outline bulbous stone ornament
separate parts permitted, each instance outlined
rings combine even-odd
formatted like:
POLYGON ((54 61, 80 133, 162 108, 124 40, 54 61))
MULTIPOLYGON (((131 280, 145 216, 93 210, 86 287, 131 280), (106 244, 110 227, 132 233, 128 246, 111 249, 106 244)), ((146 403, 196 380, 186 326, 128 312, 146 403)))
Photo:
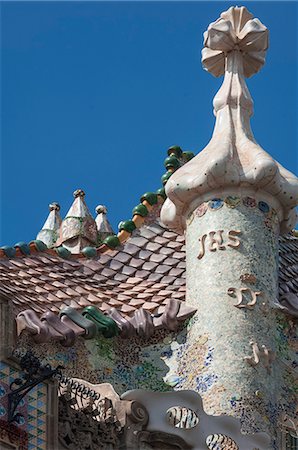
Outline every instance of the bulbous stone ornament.
POLYGON ((204 34, 204 47, 202 51, 202 62, 205 69, 217 77, 223 75, 225 71, 225 58, 227 53, 236 50, 242 52, 243 62, 243 75, 247 78, 258 72, 265 62, 265 53, 268 48, 268 29, 244 7, 232 7, 221 14, 219 19, 209 25, 208 29, 204 34))

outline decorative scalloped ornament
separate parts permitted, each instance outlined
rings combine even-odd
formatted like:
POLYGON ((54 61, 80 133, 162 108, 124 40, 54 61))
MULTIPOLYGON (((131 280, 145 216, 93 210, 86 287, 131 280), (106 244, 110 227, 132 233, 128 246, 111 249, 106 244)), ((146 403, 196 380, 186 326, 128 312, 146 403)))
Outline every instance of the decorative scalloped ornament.
POLYGON ((265 62, 265 53, 268 48, 268 29, 244 7, 232 7, 227 11, 222 13, 219 19, 209 25, 208 29, 204 34, 204 47, 202 51, 202 61, 205 69, 217 77, 223 75, 225 71, 225 55, 237 47, 243 54, 243 62, 244 76, 247 78, 258 72, 265 62))
POLYGON ((274 198, 279 215, 281 233, 285 233, 294 228, 296 221, 296 213, 294 208, 298 203, 298 178, 285 169, 257 144, 250 127, 250 119, 253 109, 253 103, 244 78, 253 74, 262 66, 255 61, 263 61, 265 51, 268 45, 268 30, 256 19, 252 20, 251 15, 244 7, 232 8, 222 14, 220 19, 209 26, 205 36, 205 42, 207 46, 203 52, 203 62, 211 73, 221 75, 222 68, 215 66, 214 52, 224 58, 225 70, 224 81, 213 102, 216 121, 213 135, 208 145, 194 158, 176 171, 167 182, 166 189, 167 198, 161 212, 161 218, 164 224, 177 232, 182 233, 186 227, 186 217, 191 212, 192 202, 198 205, 204 202, 212 191, 234 190, 236 196, 240 189, 243 195, 246 189, 264 192, 274 198))

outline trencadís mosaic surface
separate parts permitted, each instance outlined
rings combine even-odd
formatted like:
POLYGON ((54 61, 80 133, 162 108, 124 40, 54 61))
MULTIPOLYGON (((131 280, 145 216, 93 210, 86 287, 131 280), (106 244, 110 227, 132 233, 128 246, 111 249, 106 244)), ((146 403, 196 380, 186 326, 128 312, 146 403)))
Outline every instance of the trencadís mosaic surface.
MULTIPOLYGON (((17 410, 20 414, 16 427, 20 430, 20 437, 19 445, 22 443, 24 449, 33 450, 46 450, 47 430, 47 388, 45 384, 39 384, 29 392, 29 394, 22 399, 17 410)), ((16 378, 20 376, 19 372, 4 362, 0 362, 0 418, 3 422, 7 422, 8 402, 8 398, 7 396, 10 390, 10 385, 16 378)))

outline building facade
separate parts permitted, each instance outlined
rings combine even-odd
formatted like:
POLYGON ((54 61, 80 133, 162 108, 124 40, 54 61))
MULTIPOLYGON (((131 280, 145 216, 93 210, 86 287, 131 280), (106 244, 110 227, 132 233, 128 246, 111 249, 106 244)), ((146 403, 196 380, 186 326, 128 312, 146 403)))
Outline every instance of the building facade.
POLYGON ((288 450, 297 448, 297 383, 298 245, 295 208, 298 203, 298 179, 274 160, 255 140, 250 125, 253 103, 244 79, 261 70, 268 46, 268 29, 243 7, 232 7, 209 26, 205 33, 202 60, 205 69, 215 76, 224 76, 223 84, 214 99, 215 127, 209 144, 196 156, 175 146, 169 148, 161 187, 155 192, 146 192, 134 209, 132 218, 119 223, 119 232, 115 235, 108 221, 106 208, 101 204, 96 208, 97 218, 92 217, 85 201, 85 193, 80 188, 74 192, 74 200, 65 218, 61 218, 58 204, 52 202, 47 220, 34 241, 0 249, 1 281, 0 448, 25 450, 170 449, 288 450))

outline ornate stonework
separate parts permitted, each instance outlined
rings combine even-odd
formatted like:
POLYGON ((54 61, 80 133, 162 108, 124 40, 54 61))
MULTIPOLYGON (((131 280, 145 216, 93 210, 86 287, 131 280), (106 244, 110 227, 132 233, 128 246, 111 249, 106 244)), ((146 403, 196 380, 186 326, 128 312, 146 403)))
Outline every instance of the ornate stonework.
POLYGON ((166 191, 168 198, 162 208, 161 217, 164 224, 181 234, 186 227, 186 219, 189 213, 203 202, 222 195, 224 190, 232 196, 243 194, 250 195, 257 191, 261 196, 260 201, 269 201, 277 211, 282 233, 289 232, 296 224, 296 214, 294 208, 298 202, 298 179, 285 169, 257 144, 250 127, 250 117, 253 111, 253 103, 244 79, 259 71, 264 62, 268 43, 268 30, 258 19, 254 19, 245 7, 232 7, 222 14, 218 20, 210 24, 204 35, 204 48, 202 52, 202 60, 205 68, 215 76, 224 75, 224 81, 213 102, 216 121, 213 135, 208 145, 198 155, 175 172, 167 182, 166 191))

